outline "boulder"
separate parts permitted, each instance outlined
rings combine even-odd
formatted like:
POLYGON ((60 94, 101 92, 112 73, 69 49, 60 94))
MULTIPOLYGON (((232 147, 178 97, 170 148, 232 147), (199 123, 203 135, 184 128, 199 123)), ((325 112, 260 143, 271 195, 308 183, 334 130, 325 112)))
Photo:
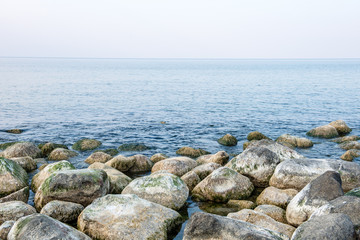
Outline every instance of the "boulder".
POLYGON ((36 169, 37 167, 37 165, 34 159, 30 157, 26 156, 28 157, 23 157, 11 158, 9 159, 19 164, 26 172, 30 172, 36 169))
POLYGON ((295 147, 302 148, 309 148, 313 146, 313 142, 310 140, 306 138, 302 138, 294 136, 292 136, 288 134, 284 134, 277 138, 276 141, 277 142, 291 148, 297 148, 295 147))
POLYGON ((9 201, 11 202, 0 203, 0 225, 7 221, 11 220, 15 221, 24 216, 30 215, 31 214, 36 213, 36 212, 35 208, 21 201, 9 201))
POLYGON ((332 171, 328 171, 313 180, 302 189, 290 202, 287 207, 286 212, 286 217, 288 222, 294 226, 298 226, 302 223, 308 220, 312 213, 314 212, 323 205, 336 198, 344 195, 341 185, 341 181, 340 174, 336 172, 332 171))
POLYGON ((247 209, 253 209, 257 206, 256 205, 254 202, 247 200, 230 200, 227 202, 227 206, 238 209, 238 210, 247 209))
POLYGON ((224 151, 220 151, 215 154, 211 154, 203 155, 197 158, 197 160, 196 160, 198 164, 212 163, 216 163, 222 165, 226 164, 227 163, 229 159, 229 155, 224 151))
POLYGON ((222 240, 224 239, 229 240, 248 239, 275 240, 288 239, 288 237, 280 233, 272 231, 271 230, 242 221, 237 220, 212 214, 201 212, 197 212, 192 214, 190 218, 185 227, 183 240, 222 240))
POLYGON ((169 158, 156 163, 153 167, 151 171, 153 173, 158 171, 165 170, 171 173, 180 177, 191 170, 197 166, 197 165, 196 161, 190 158, 186 157, 176 157, 172 158, 169 158))
POLYGON ((235 137, 230 134, 227 134, 217 140, 218 143, 225 146, 236 146, 238 141, 237 140, 235 137))
POLYGON ((134 164, 129 170, 129 172, 134 173, 146 172, 151 170, 154 164, 153 163, 149 158, 143 155, 137 154, 139 155, 135 155, 128 158, 133 159, 135 159, 134 164))
POLYGON ((136 152, 149 150, 152 148, 150 147, 149 147, 143 144, 139 143, 130 143, 126 144, 123 144, 120 146, 118 148, 119 151, 138 151, 136 152))
POLYGON ((42 150, 41 151, 43 157, 47 157, 49 156, 51 152, 57 148, 68 149, 68 147, 66 145, 53 143, 49 142, 47 143, 46 143, 40 147, 40 146, 38 147, 42 150))
POLYGON ((41 214, 33 214, 21 218, 15 222, 8 235, 8 240, 19 240, 17 239, 26 240, 47 240, 52 239, 75 240, 92 240, 88 236, 72 227, 69 226, 57 220, 45 215, 41 214))
POLYGON ((349 216, 339 213, 335 213, 333 214, 329 214, 312 218, 299 226, 294 233, 291 239, 294 240, 308 240, 312 239, 331 240, 355 240, 356 238, 354 227, 349 216))
POLYGON ((37 191, 37 190, 46 179, 53 173, 63 170, 72 170, 76 168, 69 162, 65 160, 64 160, 62 161, 61 161, 46 165, 45 167, 32 178, 31 185, 31 189, 35 194, 37 191))
POLYGON ((331 126, 335 127, 337 131, 340 135, 344 135, 349 133, 353 130, 352 129, 348 127, 346 123, 342 120, 338 120, 334 121, 328 124, 331 126))
POLYGON ((105 163, 111 159, 112 159, 112 156, 106 153, 100 152, 95 152, 91 154, 85 161, 86 163, 91 164, 95 162, 105 163))
POLYGON ((347 161, 353 161, 354 158, 360 157, 360 150, 356 149, 351 149, 347 151, 341 156, 340 157, 341 159, 347 161))
POLYGON ((75 203, 71 202, 61 201, 57 200, 53 200, 45 205, 40 212, 42 214, 46 215, 64 223, 72 223, 76 222, 78 217, 80 214, 84 209, 84 207, 80 204, 75 203))
POLYGON ((341 143, 347 142, 350 141, 355 141, 360 140, 360 137, 358 136, 343 136, 345 137, 341 137, 333 139, 332 142, 341 143))
POLYGON ((107 194, 110 187, 109 181, 105 171, 98 169, 83 169, 79 170, 67 170, 57 171, 50 175, 41 185, 36 193, 34 201, 36 209, 39 210, 49 202, 53 200, 57 200, 68 201, 81 204, 85 206, 89 205, 93 200, 107 194))
POLYGON ((266 204, 277 206, 285 209, 294 196, 298 193, 298 191, 294 189, 283 189, 285 190, 279 189, 271 186, 266 188, 265 188, 257 198, 255 202, 259 205, 266 204))
POLYGON ((356 149, 358 149, 359 151, 360 147, 360 142, 354 141, 349 141, 347 142, 342 143, 338 146, 341 148, 345 150, 356 149))
POLYGON ((21 189, 8 195, 4 197, 0 198, 0 203, 12 201, 21 201, 25 203, 27 203, 29 198, 29 187, 25 187, 21 189))
POLYGON ((99 147, 102 143, 100 141, 93 139, 83 139, 74 143, 72 147, 74 150, 81 151, 86 151, 95 149, 99 147))
POLYGON ((192 194, 193 198, 197 200, 204 201, 222 202, 226 202, 231 199, 239 200, 244 199, 250 196, 254 188, 254 187, 250 180, 246 177, 240 174, 233 170, 226 167, 221 167, 212 172, 212 173, 203 180, 193 189, 192 194))
POLYGON ((205 178, 215 170, 223 166, 219 165, 221 164, 213 163, 207 163, 196 167, 191 171, 193 171, 198 175, 201 180, 203 180, 205 178))
POLYGON ((155 154, 152 156, 151 156, 150 160, 154 163, 156 163, 162 160, 169 158, 167 155, 161 153, 157 153, 155 154))
POLYGON ((348 196, 355 196, 360 198, 360 187, 356 188, 355 188, 349 191, 344 195, 348 196))
POLYGON ((226 216, 233 219, 244 221, 255 225, 281 233, 291 238, 292 235, 295 230, 296 229, 292 226, 277 221, 265 214, 252 210, 248 209, 244 209, 240 211, 235 213, 231 213, 226 216))
MULTIPOLYGON (((17 143, 21 143, 19 142, 8 142, 0 144, 0 150, 4 150, 8 147, 13 145, 17 143)), ((0 152, 0 157, 4 157, 2 156, 3 152, 0 152)))
POLYGON ((9 233, 11 229, 15 222, 16 221, 8 221, 4 222, 4 223, 0 225, 0 239, 5 240, 7 240, 8 233, 9 233))
POLYGON ((67 160, 72 157, 74 157, 78 155, 76 152, 66 149, 62 148, 56 148, 49 154, 48 159, 51 160, 56 161, 63 160, 67 160))
POLYGON ((134 179, 130 184, 126 186, 122 193, 123 194, 134 194, 141 198, 155 203, 160 204, 168 208, 176 210, 180 209, 185 203, 187 199, 189 194, 189 190, 186 184, 177 176, 170 173, 164 172, 157 172, 150 175, 134 179))
POLYGON ((279 207, 273 205, 269 205, 263 204, 265 205, 259 205, 253 210, 267 215, 277 221, 282 223, 287 224, 288 223, 286 219, 286 211, 283 209, 279 207))
POLYGON ((112 157, 116 156, 119 152, 118 150, 113 148, 108 148, 110 149, 99 150, 93 151, 96 152, 103 152, 108 154, 112 156, 112 157))
POLYGON ((201 180, 197 174, 193 171, 189 171, 181 177, 181 178, 187 186, 190 192, 192 191, 195 186, 199 183, 200 183, 201 180))
POLYGON ((129 194, 114 195, 110 194, 97 199, 90 205, 85 208, 78 218, 78 229, 94 239, 105 240, 130 239, 128 240, 139 239, 160 239, 167 240, 167 233, 170 231, 181 222, 181 215, 175 211, 158 204, 142 199, 135 195, 129 194))
POLYGON ((247 140, 250 141, 256 140, 269 139, 270 141, 270 138, 269 138, 263 134, 257 131, 252 131, 254 132, 250 132, 247 136, 247 140))
POLYGON ((110 184, 110 188, 109 193, 116 194, 120 194, 123 190, 132 180, 131 178, 116 169, 99 162, 95 162, 88 167, 90 169, 100 169, 104 170, 107 174, 109 179, 110 184))
POLYGON ((2 157, 7 158, 27 157, 28 156, 32 158, 35 158, 40 157, 41 153, 40 149, 34 144, 29 142, 18 142, 20 143, 16 143, 8 147, 1 153, 2 157))
POLYGON ((292 188, 297 190, 301 190, 304 186, 317 177, 327 171, 335 171, 339 172, 341 177, 343 190, 346 192, 356 187, 360 186, 360 165, 356 163, 352 162, 347 162, 342 160, 322 159, 290 159, 280 163, 276 168, 273 175, 270 180, 270 186, 282 189, 287 189, 292 188))
POLYGON ((308 136, 321 138, 325 138, 327 139, 332 138, 339 137, 339 133, 337 132, 336 128, 330 125, 323 125, 325 126, 320 126, 313 129, 306 133, 308 136))
POLYGON ((119 155, 106 162, 105 165, 112 167, 122 172, 126 172, 129 171, 130 168, 134 166, 136 159, 123 156, 124 155, 119 155))
POLYGON ((199 157, 199 156, 208 154, 211 153, 204 150, 199 148, 200 149, 195 149, 191 147, 182 147, 176 151, 176 154, 188 157, 195 158, 199 157))

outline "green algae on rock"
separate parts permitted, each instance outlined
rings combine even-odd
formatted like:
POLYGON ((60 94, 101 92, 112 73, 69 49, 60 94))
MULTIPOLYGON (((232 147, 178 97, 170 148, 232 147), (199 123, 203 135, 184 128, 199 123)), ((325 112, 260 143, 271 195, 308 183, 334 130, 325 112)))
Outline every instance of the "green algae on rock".
POLYGON ((73 144, 72 148, 75 150, 80 151, 86 151, 95 149, 99 147, 102 143, 100 141, 93 139, 81 139, 73 144))
POLYGON ((196 158, 202 155, 210 154, 211 153, 204 150, 199 148, 200 149, 193 149, 195 148, 185 146, 181 148, 176 151, 176 154, 193 158, 196 158))
POLYGON ((120 146, 118 148, 119 151, 144 151, 152 149, 152 148, 145 145, 146 144, 138 143, 126 143, 128 144, 123 144, 120 146))
POLYGON ((16 192, 26 187, 28 187, 28 176, 25 170, 17 163, 11 160, 3 158, 0 158, 0 199, 7 196, 8 195, 16 192))
POLYGON ((236 146, 238 141, 237 140, 235 137, 230 134, 227 134, 217 140, 218 143, 225 146, 236 146))

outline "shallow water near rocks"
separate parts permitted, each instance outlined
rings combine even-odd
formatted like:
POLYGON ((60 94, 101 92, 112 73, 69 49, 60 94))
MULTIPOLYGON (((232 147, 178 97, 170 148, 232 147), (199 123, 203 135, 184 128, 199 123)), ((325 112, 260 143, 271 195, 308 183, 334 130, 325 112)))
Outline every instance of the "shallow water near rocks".
MULTIPOLYGON (((142 143, 153 148, 143 152, 120 152, 127 156, 141 153, 149 157, 158 152, 176 157, 175 151, 184 145, 204 149, 212 153, 222 150, 234 155, 240 153, 248 133, 257 130, 273 139, 285 133, 305 137, 308 130, 338 119, 344 120, 353 130, 352 135, 360 135, 360 60, 223 60, 161 59, 67 59, 45 58, 0 58, 0 78, 1 90, 0 113, 0 130, 18 128, 26 130, 21 134, 13 134, 0 131, 0 143, 12 141, 53 142, 66 144, 70 148, 73 143, 82 138, 95 138, 103 143, 100 149, 115 148, 125 143, 142 143), (216 140, 228 132, 239 140, 238 145, 234 147, 226 147, 218 144, 216 140)), ((309 149, 298 149, 299 153, 307 157, 338 159, 345 151, 339 148, 337 144, 328 140, 309 138, 318 144, 309 149)), ((189 197, 186 207, 180 211, 186 218, 196 211, 214 211, 220 214, 228 212, 226 206, 193 202, 189 197)), ((85 168, 89 165, 83 162, 92 152, 88 150, 69 160, 78 168, 85 168)), ((184 223, 180 232, 175 235, 175 239, 182 239, 184 223)), ((28 201, 33 205, 33 193, 28 201)))

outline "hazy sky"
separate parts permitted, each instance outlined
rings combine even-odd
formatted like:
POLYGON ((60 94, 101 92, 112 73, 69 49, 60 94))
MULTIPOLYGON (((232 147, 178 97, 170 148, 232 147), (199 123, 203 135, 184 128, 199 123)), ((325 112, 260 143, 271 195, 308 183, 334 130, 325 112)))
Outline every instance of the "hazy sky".
POLYGON ((155 58, 360 58, 360 0, 177 0, 27 0, 0 0, 0 56, 77 57, 155 58))

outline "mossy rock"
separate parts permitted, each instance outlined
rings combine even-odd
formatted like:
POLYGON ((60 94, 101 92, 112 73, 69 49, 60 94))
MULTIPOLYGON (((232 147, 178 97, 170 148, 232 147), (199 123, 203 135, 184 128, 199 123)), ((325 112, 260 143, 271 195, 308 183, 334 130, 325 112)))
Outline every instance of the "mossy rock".
POLYGON ((250 132, 247 137, 247 140, 249 141, 256 140, 269 139, 271 138, 269 138, 263 134, 257 131, 252 131, 254 132, 250 132))
POLYGON ((15 134, 20 134, 25 131, 21 129, 8 129, 10 130, 6 130, 5 132, 15 134))
POLYGON ((229 134, 227 134, 225 135, 216 141, 220 144, 226 146, 236 146, 238 141, 237 140, 235 137, 229 134))
POLYGON ((152 148, 140 143, 126 143, 128 144, 123 144, 120 146, 118 148, 119 151, 144 151, 152 149, 152 148))
POLYGON ((356 188, 355 188, 351 190, 344 195, 348 196, 353 196, 360 197, 360 187, 356 188))
POLYGON ((207 151, 199 148, 200 149, 195 149, 191 147, 182 147, 176 151, 176 154, 193 158, 196 158, 203 155, 209 154, 211 153, 207 151))
POLYGON ((312 129, 306 133, 308 136, 322 138, 330 139, 331 138, 339 137, 339 134, 334 126, 328 125, 323 125, 325 126, 320 126, 313 129, 312 129))
POLYGON ((103 152, 108 154, 112 156, 114 156, 118 154, 119 152, 118 150, 113 148, 108 148, 110 149, 99 150, 93 151, 96 152, 103 152))
POLYGON ((4 150, 8 147, 13 145, 17 143, 21 143, 19 141, 17 142, 9 142, 1 144, 0 145, 0 150, 4 150))
POLYGON ((72 148, 75 150, 80 151, 86 151, 95 149, 99 147, 102 143, 100 141, 93 139, 82 139, 73 144, 72 148))
POLYGON ((49 143, 42 144, 41 149, 39 144, 38 146, 41 150, 42 156, 45 157, 49 156, 52 151, 57 148, 69 149, 68 148, 67 146, 63 144, 59 144, 48 142, 49 143))
POLYGON ((0 158, 0 183, 1 181, 0 188, 0 198, 4 197, 23 188, 28 186, 28 176, 25 170, 17 163, 11 160, 3 158, 0 158))

